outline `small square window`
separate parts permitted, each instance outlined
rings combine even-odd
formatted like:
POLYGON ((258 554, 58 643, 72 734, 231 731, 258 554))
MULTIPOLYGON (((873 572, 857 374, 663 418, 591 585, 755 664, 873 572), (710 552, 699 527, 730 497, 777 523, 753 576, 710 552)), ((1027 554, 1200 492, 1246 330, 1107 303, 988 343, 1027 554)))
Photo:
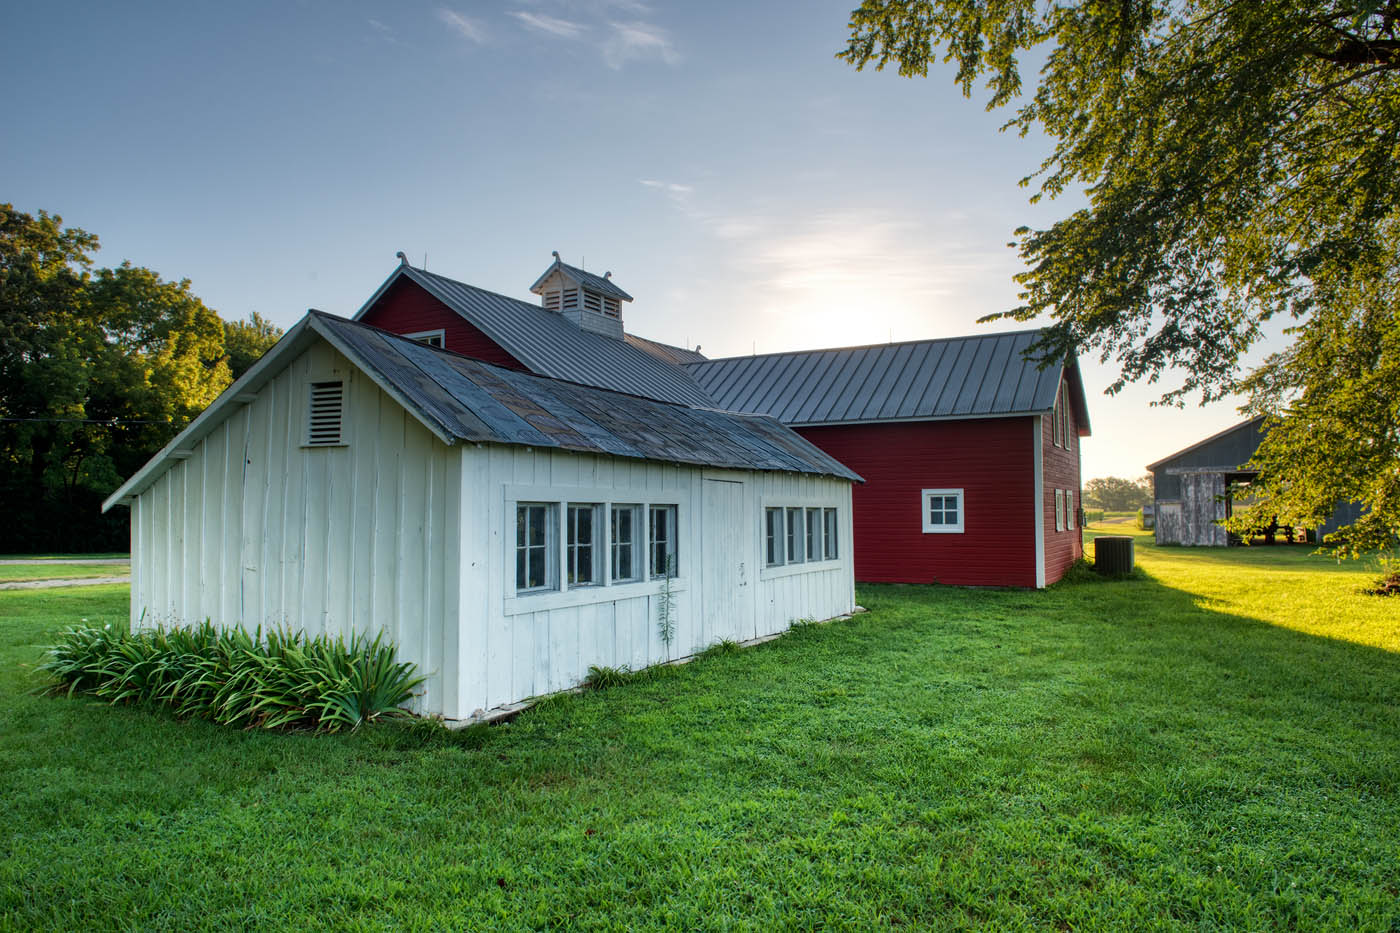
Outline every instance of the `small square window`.
POLYGON ((925 489, 921 494, 923 513, 922 520, 924 533, 960 533, 964 532, 963 489, 925 489))
POLYGON ((405 338, 436 348, 445 348, 445 329, 434 330, 403 334, 405 338))

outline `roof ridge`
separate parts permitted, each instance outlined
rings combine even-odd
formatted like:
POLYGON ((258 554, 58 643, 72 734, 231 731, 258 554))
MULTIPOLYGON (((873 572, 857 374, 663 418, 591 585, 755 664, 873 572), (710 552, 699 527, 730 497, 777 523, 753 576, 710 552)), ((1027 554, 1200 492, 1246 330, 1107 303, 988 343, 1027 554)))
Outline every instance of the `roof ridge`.
POLYGON ((834 347, 815 348, 802 350, 773 351, 761 354, 751 354, 726 357, 715 357, 682 365, 690 366, 749 359, 780 356, 793 356, 802 354, 825 353, 918 345, 954 341, 976 340, 1000 337, 1016 336, 1026 334, 1043 332, 1047 327, 1035 327, 1017 330, 909 340, 834 347))

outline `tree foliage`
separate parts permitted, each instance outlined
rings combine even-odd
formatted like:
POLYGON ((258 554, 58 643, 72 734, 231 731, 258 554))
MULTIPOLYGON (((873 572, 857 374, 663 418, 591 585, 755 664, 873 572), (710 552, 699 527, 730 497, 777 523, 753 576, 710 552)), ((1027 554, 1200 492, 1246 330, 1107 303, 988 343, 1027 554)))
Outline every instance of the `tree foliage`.
POLYGON ((231 381, 222 320, 191 292, 189 281, 168 282, 153 271, 128 264, 92 271, 92 253, 100 246, 97 237, 42 211, 35 217, 0 203, 0 451, 0 506, 8 519, 0 528, 0 551, 121 549, 127 542, 125 514, 100 517, 100 501, 212 401, 231 381))
POLYGON ((224 345, 232 378, 238 379, 279 340, 283 331, 254 310, 247 320, 229 321, 224 324, 224 345))
POLYGON ((1152 479, 1150 475, 1135 481, 1120 477, 1107 477, 1090 479, 1084 483, 1082 496, 1086 506, 1112 511, 1131 511, 1151 503, 1153 498, 1152 479))
POLYGON ((1120 369, 1111 392, 1130 381, 1170 379, 1162 400, 1177 403, 1192 394, 1207 402, 1243 389, 1272 420, 1259 462, 1271 468, 1259 507, 1284 515, 1318 511, 1332 495, 1359 498, 1371 516, 1349 534, 1353 543, 1382 544, 1400 531, 1400 442, 1390 401, 1400 395, 1395 328, 1393 297, 1387 286, 1400 270, 1395 244, 1400 214, 1400 8, 1396 0, 1120 0, 867 0, 852 15, 848 47, 839 56, 857 67, 896 65, 901 75, 925 75, 937 55, 956 65, 956 80, 967 95, 985 77, 990 107, 1017 106, 1007 125, 1023 133, 1038 126, 1054 138, 1054 151, 1024 183, 1038 183, 1037 198, 1083 189, 1089 205, 1044 230, 1018 230, 1023 303, 1000 316, 1053 321, 1036 349, 1047 357, 1090 348, 1120 369), (1290 322, 1295 344, 1250 375, 1243 360, 1272 317, 1290 322), (1034 92, 1022 98, 1020 58, 1030 52, 1047 56, 1034 92), (1340 427, 1368 395, 1374 411, 1340 427))

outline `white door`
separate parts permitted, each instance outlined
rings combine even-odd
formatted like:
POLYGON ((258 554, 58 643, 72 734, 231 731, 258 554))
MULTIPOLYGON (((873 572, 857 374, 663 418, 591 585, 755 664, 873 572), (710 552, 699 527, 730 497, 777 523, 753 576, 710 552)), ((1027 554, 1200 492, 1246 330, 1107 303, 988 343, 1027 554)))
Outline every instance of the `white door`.
POLYGON ((704 483, 704 513, 702 517, 703 561, 701 579, 703 622, 703 641, 708 644, 726 638, 738 641, 754 637, 755 632, 750 580, 752 576, 749 551, 753 537, 750 533, 751 516, 746 515, 743 482, 707 479, 704 483))

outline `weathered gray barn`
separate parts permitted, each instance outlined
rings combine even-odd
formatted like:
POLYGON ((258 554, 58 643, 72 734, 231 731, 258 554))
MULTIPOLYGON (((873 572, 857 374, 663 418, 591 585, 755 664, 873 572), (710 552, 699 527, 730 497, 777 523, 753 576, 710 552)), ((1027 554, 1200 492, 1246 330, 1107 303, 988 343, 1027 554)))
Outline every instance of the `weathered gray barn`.
MULTIPOLYGON (((1225 546, 1231 543, 1229 535, 1219 522, 1232 514, 1234 504, 1229 494, 1232 484, 1250 482, 1259 474, 1246 466, 1264 438, 1264 416, 1258 416, 1209 437, 1148 466, 1154 478, 1155 534, 1156 543, 1195 546, 1225 546)), ((1314 530, 1318 539, 1357 518, 1357 507, 1350 503, 1341 503, 1326 523, 1314 530)))

